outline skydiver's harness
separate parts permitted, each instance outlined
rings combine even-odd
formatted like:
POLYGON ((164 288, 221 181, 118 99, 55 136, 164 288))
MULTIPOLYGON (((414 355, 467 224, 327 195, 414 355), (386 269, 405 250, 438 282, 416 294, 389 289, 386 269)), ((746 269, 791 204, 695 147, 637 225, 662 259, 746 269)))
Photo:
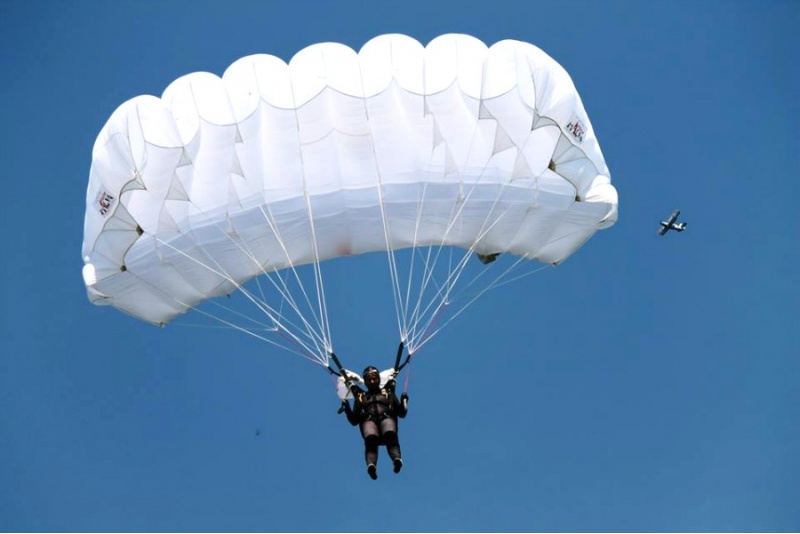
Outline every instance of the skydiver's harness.
POLYGON ((363 392, 359 387, 354 393, 355 400, 359 404, 362 415, 362 421, 373 421, 379 423, 384 419, 394 416, 394 392, 386 390, 388 388, 380 388, 379 392, 373 394, 363 392))
MULTIPOLYGON (((328 369, 333 375, 340 376, 344 381, 346 387, 354 396, 355 400, 361 407, 362 412, 366 414, 366 421, 374 421, 379 422, 384 419, 394 415, 394 391, 389 392, 385 387, 381 388, 379 393, 370 395, 357 386, 352 384, 352 380, 345 370, 335 353, 331 351, 329 355, 338 368, 338 372, 328 367, 328 369), (381 413, 374 413, 370 408, 379 406, 377 405, 382 405, 386 409, 381 413)), ((408 354, 404 361, 400 364, 405 346, 403 341, 401 341, 397 351, 394 368, 396 376, 411 360, 411 353, 408 354)), ((336 412, 340 414, 345 410, 343 406, 336 412)))

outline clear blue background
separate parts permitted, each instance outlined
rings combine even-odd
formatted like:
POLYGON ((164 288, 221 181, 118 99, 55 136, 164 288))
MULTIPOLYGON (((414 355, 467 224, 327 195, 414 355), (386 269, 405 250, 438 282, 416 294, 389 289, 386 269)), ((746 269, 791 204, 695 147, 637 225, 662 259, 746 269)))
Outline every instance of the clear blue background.
MULTIPOLYGON (((739 1, 277 1, 53 2, 4 0, 0 5, 2 228, 0 367, 0 531, 800 531, 800 295, 798 94, 800 3, 791 0, 739 1), (338 416, 330 377, 316 366, 242 334, 177 326, 159 329, 87 300, 80 272, 85 192, 94 139, 113 109, 138 94, 160 94, 173 79, 199 69, 219 74, 238 57, 267 52, 286 59, 316 41, 338 41, 357 49, 373 36, 391 32, 407 33, 424 43, 446 32, 470 33, 490 44, 507 37, 533 42, 569 70, 583 98, 620 195, 620 222, 599 234, 566 263, 489 293, 425 347, 411 369, 411 410, 400 431, 407 467, 395 477, 383 455, 377 483, 365 476, 359 433, 338 416), (689 231, 657 237, 658 221, 680 207, 689 231)), ((390 364, 398 339, 388 292, 377 305, 370 284, 387 280, 387 268, 329 278, 335 348, 356 368, 374 362, 390 364)))

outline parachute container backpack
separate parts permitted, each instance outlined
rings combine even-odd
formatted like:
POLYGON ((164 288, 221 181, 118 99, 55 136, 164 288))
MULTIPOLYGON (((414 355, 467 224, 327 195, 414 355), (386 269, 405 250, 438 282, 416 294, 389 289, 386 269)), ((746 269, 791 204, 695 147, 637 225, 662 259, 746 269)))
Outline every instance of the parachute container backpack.
MULTIPOLYGON (((338 43, 313 44, 297 53, 289 62, 267 54, 247 56, 232 63, 222 76, 198 72, 178 78, 161 95, 132 97, 113 112, 94 144, 87 192, 83 247, 83 276, 91 303, 111 306, 147 322, 162 326, 183 313, 241 290, 260 312, 265 328, 225 324, 259 336, 278 333, 301 353, 326 366, 331 348, 321 264, 331 258, 386 252, 392 279, 400 272, 394 256, 408 249, 426 250, 412 255, 434 257, 442 250, 460 251, 446 282, 436 285, 429 304, 410 303, 405 282, 394 281, 398 326, 411 352, 424 343, 434 316, 452 300, 449 292, 463 269, 497 268, 466 259, 477 255, 486 263, 495 259, 556 266, 580 248, 596 231, 612 226, 617 219, 618 198, 591 123, 571 78, 560 65, 535 45, 508 39, 489 46, 474 37, 458 34, 442 35, 425 46, 407 35, 389 34, 370 39, 358 52, 338 43), (300 266, 312 272, 314 296, 288 291, 300 266), (302 301, 309 301, 313 309, 302 319, 289 319, 286 311, 302 301), (275 299, 247 285, 252 279, 272 281, 275 299)), ((425 270, 412 273, 420 286, 429 284, 425 270)))

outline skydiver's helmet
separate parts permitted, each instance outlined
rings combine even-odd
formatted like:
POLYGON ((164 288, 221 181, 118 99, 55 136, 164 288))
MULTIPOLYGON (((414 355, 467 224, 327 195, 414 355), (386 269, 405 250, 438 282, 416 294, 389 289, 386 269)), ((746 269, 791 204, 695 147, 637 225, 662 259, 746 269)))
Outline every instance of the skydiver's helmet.
POLYGON ((380 375, 379 371, 376 367, 372 366, 367 366, 362 373, 362 377, 366 385, 371 388, 375 388, 379 387, 380 383, 380 375))
POLYGON ((373 373, 378 375, 379 377, 379 371, 376 367, 372 366, 368 366, 363 370, 362 374, 362 378, 366 381, 367 375, 371 374, 373 373))

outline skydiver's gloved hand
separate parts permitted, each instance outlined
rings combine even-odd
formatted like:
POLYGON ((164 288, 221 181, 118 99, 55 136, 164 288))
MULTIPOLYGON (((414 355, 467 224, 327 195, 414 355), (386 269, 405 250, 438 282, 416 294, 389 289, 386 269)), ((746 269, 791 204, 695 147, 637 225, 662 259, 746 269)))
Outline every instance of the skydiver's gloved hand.
POLYGON ((401 404, 404 410, 407 410, 408 406, 409 397, 407 393, 403 392, 401 396, 401 404))
POLYGON ((347 401, 343 400, 337 412, 337 414, 345 413, 349 409, 349 405, 347 401))

